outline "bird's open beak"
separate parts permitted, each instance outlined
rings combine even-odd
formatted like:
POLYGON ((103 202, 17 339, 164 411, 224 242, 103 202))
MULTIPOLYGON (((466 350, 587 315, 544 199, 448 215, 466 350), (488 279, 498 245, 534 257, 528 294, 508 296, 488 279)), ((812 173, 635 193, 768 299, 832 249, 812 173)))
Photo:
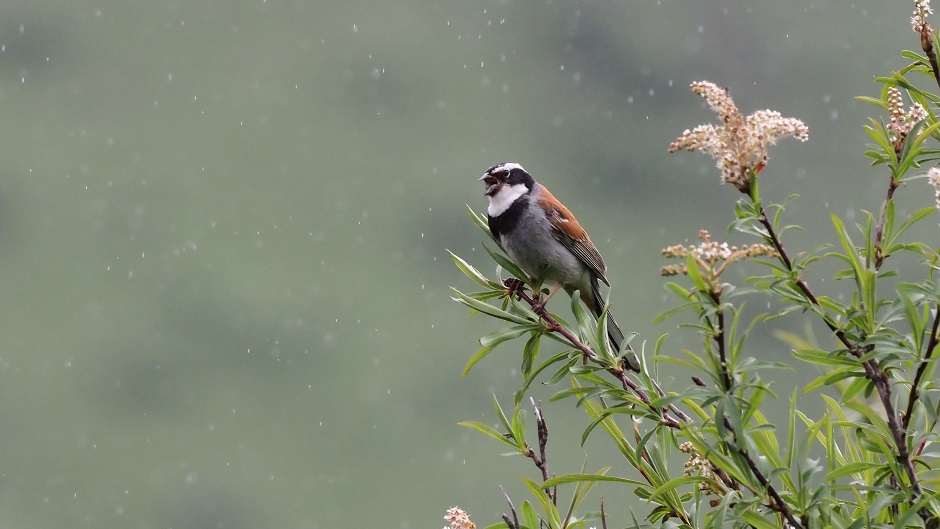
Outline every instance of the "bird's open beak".
POLYGON ((498 179, 489 174, 483 174, 479 180, 483 181, 487 187, 484 194, 487 196, 493 196, 500 188, 502 184, 498 179))

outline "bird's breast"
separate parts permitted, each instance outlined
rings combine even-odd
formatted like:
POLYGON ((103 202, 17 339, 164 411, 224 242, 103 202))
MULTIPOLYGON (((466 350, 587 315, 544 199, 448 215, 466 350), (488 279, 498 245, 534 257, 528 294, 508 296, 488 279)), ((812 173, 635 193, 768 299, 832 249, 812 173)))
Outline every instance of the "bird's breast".
POLYGON ((550 221, 546 216, 535 214, 523 214, 516 217, 513 229, 503 232, 498 240, 510 258, 531 275, 566 284, 578 283, 582 280, 586 268, 580 260, 555 238, 550 221))

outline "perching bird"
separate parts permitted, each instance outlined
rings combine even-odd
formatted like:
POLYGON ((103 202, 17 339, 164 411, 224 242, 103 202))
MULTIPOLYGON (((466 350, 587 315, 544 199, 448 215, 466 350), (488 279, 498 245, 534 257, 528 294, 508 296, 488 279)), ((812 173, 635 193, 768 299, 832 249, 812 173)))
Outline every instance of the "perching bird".
MULTIPOLYGON (((609 286, 605 262, 586 232, 568 209, 518 163, 500 163, 488 168, 480 179, 486 184, 485 194, 489 201, 487 212, 490 231, 502 250, 528 274, 535 278, 552 281, 557 284, 549 296, 562 287, 570 294, 578 289, 582 301, 598 319, 606 306, 599 287, 599 280, 609 286)), ((616 352, 619 352, 625 336, 612 316, 608 311, 607 324, 609 337, 616 352)), ((632 359, 630 368, 637 368, 632 359)))

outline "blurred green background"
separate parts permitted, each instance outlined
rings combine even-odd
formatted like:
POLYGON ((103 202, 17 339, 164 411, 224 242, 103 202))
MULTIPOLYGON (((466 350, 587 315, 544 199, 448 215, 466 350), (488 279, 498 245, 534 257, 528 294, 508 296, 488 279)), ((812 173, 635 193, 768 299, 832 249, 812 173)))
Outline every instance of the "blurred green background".
MULTIPOLYGON (((788 211, 795 221, 822 228, 790 233, 788 243, 798 250, 829 240, 831 212, 850 221, 879 206, 887 173, 867 168, 862 127, 873 108, 852 98, 880 90, 872 79, 905 65, 899 50, 920 46, 908 23, 912 4, 880 1, 437 2, 169 1, 162 2, 5 0, 0 6, 0 259, 4 322, 0 339, 0 523, 4 528, 442 527, 444 508, 460 504, 484 527, 506 509, 498 485, 520 492, 519 475, 536 476, 528 461, 499 458, 500 446, 455 424, 462 419, 494 423, 491 394, 508 403, 518 378, 518 354, 505 346, 463 379, 459 376, 479 337, 496 326, 450 301, 449 287, 474 288, 451 263, 445 248, 492 272, 464 206, 485 207, 478 175, 497 161, 520 161, 578 215, 609 262, 615 311, 623 327, 650 339, 675 330, 676 321, 653 325, 655 315, 672 306, 657 275, 662 246, 689 241, 704 227, 722 241, 738 192, 720 185, 711 159, 699 154, 666 155, 666 146, 685 129, 714 118, 687 86, 702 78, 729 87, 743 112, 770 107, 809 124, 810 142, 783 141, 772 153, 761 190, 776 200, 800 193, 788 211)), ((582 452, 577 440, 584 422, 568 402, 547 411, 556 473, 577 471, 586 452, 590 469, 605 464, 600 436, 582 452)), ((762 335, 753 355, 788 360, 788 347, 762 335)), ((607 498, 608 510, 622 516, 635 500, 622 490, 607 498)), ((667 344, 676 353, 696 340, 680 329, 667 344)), ((928 205, 933 198, 925 186, 904 209, 928 205)), ((800 333, 803 325, 795 315, 774 325, 800 333)), ((665 382, 675 390, 689 385, 685 378, 665 382)))

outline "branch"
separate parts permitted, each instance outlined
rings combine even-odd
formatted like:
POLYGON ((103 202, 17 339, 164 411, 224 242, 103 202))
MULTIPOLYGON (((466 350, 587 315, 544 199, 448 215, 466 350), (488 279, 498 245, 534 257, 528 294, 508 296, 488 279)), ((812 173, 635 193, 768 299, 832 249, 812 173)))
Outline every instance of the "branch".
POLYGON ((532 308, 536 315, 545 320, 549 327, 549 332, 557 332, 563 336, 571 345, 580 351, 590 360, 598 360, 598 355, 585 344, 581 342, 569 331, 550 315, 543 303, 537 301, 527 294, 524 290, 524 282, 515 278, 509 278, 503 281, 509 291, 509 295, 515 295, 520 299, 526 302, 532 308))
MULTIPOLYGON (((540 404, 537 404, 534 399, 530 397, 537 423, 538 436, 539 442, 539 454, 536 455, 534 449, 529 448, 527 456, 532 459, 537 468, 541 471, 543 482, 550 478, 548 470, 546 448, 548 437, 548 432, 547 425, 543 416, 540 404)), ((557 505, 557 488, 553 489, 546 489, 545 491, 553 503, 557 505)))
POLYGON ((932 40, 932 36, 929 30, 929 26, 925 23, 921 26, 920 39, 922 48, 930 61, 931 69, 938 84, 940 87, 940 68, 938 68, 938 63, 936 53, 933 47, 932 40))
POLYGON ((772 498, 773 503, 767 506, 785 517, 791 526, 796 529, 803 529, 803 525, 797 519, 774 487, 758 468, 756 464, 744 448, 736 447, 739 454, 746 462, 751 471, 772 498))
POLYGON ((721 308, 720 292, 711 292, 710 296, 716 307, 717 328, 712 338, 716 343, 719 355, 720 371, 722 379, 722 390, 726 392, 731 392, 733 385, 733 380, 729 373, 726 352, 724 325, 724 314, 721 308))
MULTIPOLYGON (((556 332, 565 338, 573 347, 581 352, 586 359, 600 365, 598 354, 580 340, 549 313, 544 304, 532 298, 524 289, 524 282, 514 278, 504 279, 504 285, 510 290, 510 295, 514 295, 526 303, 532 308, 533 312, 547 323, 549 332, 556 332)), ((602 366, 606 371, 620 381, 624 390, 632 392, 636 396, 645 404, 649 405, 651 400, 648 394, 634 381, 630 377, 624 368, 620 366, 602 366)), ((673 428, 680 428, 680 422, 668 415, 666 409, 662 409, 661 418, 664 425, 673 428)), ((691 418, 673 405, 669 405, 668 409, 683 421, 689 422, 691 418)), ((664 396, 660 388, 659 393, 664 396)))
MULTIPOLYGON (((875 250, 875 269, 879 270, 883 262, 888 256, 883 254, 883 249, 882 244, 888 206, 892 199, 895 191, 899 186, 899 182, 897 182, 892 174, 888 187, 884 203, 882 207, 880 219, 876 227, 874 246, 875 250)), ((898 142, 896 149, 896 156, 899 156, 898 153, 901 147, 901 142, 898 142)))
MULTIPOLYGON (((778 253, 787 271, 793 274, 795 271, 791 260, 777 234, 772 224, 768 218, 762 204, 759 204, 759 215, 758 220, 768 234, 766 238, 778 253)), ((856 349, 854 345, 848 338, 843 331, 830 321, 828 317, 822 316, 824 322, 846 348, 850 350, 856 349)), ((806 297, 812 305, 821 308, 819 301, 801 277, 794 277, 794 282, 797 287, 806 297)))
MULTIPOLYGON (((920 497, 923 492, 907 447, 906 434, 899 424, 897 414, 891 399, 891 386, 887 375, 873 359, 861 362, 867 378, 871 380, 877 391, 896 445, 898 461, 905 470, 915 496, 920 497)), ((794 271, 792 263, 772 225, 768 218, 762 205, 758 203, 759 215, 758 220, 768 233, 766 237, 778 252, 788 271, 792 274, 794 271)), ((828 317, 821 313, 822 319, 839 340, 851 354, 860 359, 875 348, 873 344, 860 348, 849 339, 843 330, 839 329, 828 317)), ((822 310, 820 303, 804 281, 798 277, 794 277, 795 284, 812 304, 822 310)), ((919 515, 927 522, 930 514, 924 509, 920 509, 919 515)), ((911 503, 916 503, 916 498, 912 498, 911 503)))
POLYGON ((520 527, 517 514, 511 499, 505 489, 501 485, 500 488, 506 500, 510 507, 510 510, 512 514, 512 517, 511 521, 506 514, 502 514, 501 516, 504 521, 507 525, 509 529, 519 529, 520 527))
POLYGON ((919 385, 931 359, 933 352, 940 341, 940 337, 938 337, 938 328, 940 328, 940 307, 937 307, 923 359, 921 361, 912 384, 905 413, 902 418, 902 428, 906 430, 909 425, 915 403, 919 398, 919 385))

